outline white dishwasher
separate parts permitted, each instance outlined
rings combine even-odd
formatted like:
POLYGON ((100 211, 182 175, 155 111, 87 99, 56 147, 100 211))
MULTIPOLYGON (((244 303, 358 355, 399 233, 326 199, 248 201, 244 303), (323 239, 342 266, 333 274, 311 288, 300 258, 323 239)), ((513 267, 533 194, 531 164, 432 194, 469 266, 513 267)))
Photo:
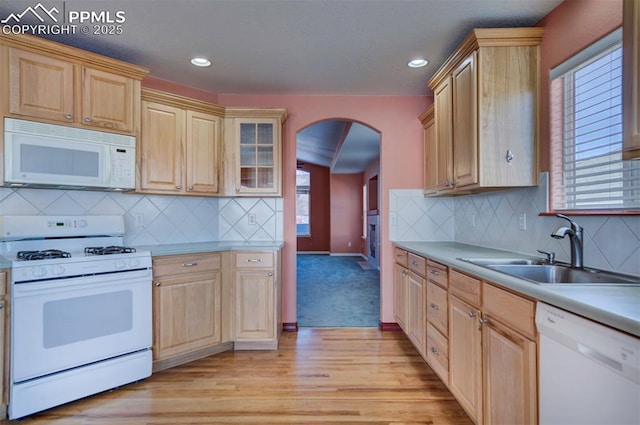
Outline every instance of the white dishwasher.
POLYGON ((579 316, 543 303, 537 303, 536 322, 540 335, 539 350, 539 420, 541 425, 556 424, 560 425, 579 424, 615 425, 640 424, 640 340, 579 316))

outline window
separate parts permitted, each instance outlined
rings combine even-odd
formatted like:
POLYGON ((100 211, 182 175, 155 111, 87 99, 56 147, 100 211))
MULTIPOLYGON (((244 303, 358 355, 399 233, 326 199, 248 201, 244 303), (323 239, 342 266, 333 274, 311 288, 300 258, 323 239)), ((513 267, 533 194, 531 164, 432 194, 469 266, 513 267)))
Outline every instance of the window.
POLYGON ((557 67, 551 71, 552 191, 551 203, 553 211, 572 210, 624 210, 640 208, 640 161, 622 161, 622 52, 621 31, 615 31, 557 67))
POLYGON ((310 236, 310 172, 302 170, 296 170, 296 222, 297 236, 310 236))

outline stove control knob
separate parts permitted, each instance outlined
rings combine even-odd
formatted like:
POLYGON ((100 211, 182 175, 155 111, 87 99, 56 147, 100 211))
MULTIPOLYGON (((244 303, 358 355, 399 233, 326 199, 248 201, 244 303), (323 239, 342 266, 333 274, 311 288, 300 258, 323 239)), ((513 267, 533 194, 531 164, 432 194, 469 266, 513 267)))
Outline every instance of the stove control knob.
POLYGON ((44 267, 37 267, 33 269, 33 276, 37 278, 41 278, 47 275, 47 269, 44 267))
POLYGON ((126 267, 126 264, 124 260, 117 260, 115 263, 115 268, 118 269, 122 269, 126 267))
POLYGON ((130 267, 133 268, 138 267, 140 263, 139 259, 135 258, 134 259, 130 259, 129 262, 130 267))
POLYGON ((52 273, 57 276, 64 274, 65 270, 65 268, 61 265, 55 265, 53 268, 52 273))

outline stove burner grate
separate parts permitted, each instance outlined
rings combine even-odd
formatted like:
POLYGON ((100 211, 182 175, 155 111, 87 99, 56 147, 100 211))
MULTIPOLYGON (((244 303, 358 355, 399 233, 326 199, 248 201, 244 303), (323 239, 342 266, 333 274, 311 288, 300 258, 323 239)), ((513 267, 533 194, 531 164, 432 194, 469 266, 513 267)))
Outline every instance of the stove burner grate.
POLYGON ((53 249, 52 250, 34 251, 19 251, 17 254, 17 259, 21 261, 26 261, 47 259, 70 258, 71 253, 53 249))
POLYGON ((132 253, 136 252, 135 248, 128 247, 114 246, 109 246, 107 247, 87 247, 84 249, 85 255, 106 255, 113 254, 132 253))

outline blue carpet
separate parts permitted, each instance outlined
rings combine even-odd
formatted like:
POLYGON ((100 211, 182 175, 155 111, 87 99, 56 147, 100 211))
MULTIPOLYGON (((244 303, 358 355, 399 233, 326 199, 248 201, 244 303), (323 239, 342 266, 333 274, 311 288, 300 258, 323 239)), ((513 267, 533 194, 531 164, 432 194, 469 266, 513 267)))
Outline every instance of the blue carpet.
POLYGON ((363 259, 358 257, 319 255, 297 255, 297 315, 298 325, 302 327, 377 327, 379 321, 380 301, 380 279, 378 270, 363 270, 357 263, 363 259))

